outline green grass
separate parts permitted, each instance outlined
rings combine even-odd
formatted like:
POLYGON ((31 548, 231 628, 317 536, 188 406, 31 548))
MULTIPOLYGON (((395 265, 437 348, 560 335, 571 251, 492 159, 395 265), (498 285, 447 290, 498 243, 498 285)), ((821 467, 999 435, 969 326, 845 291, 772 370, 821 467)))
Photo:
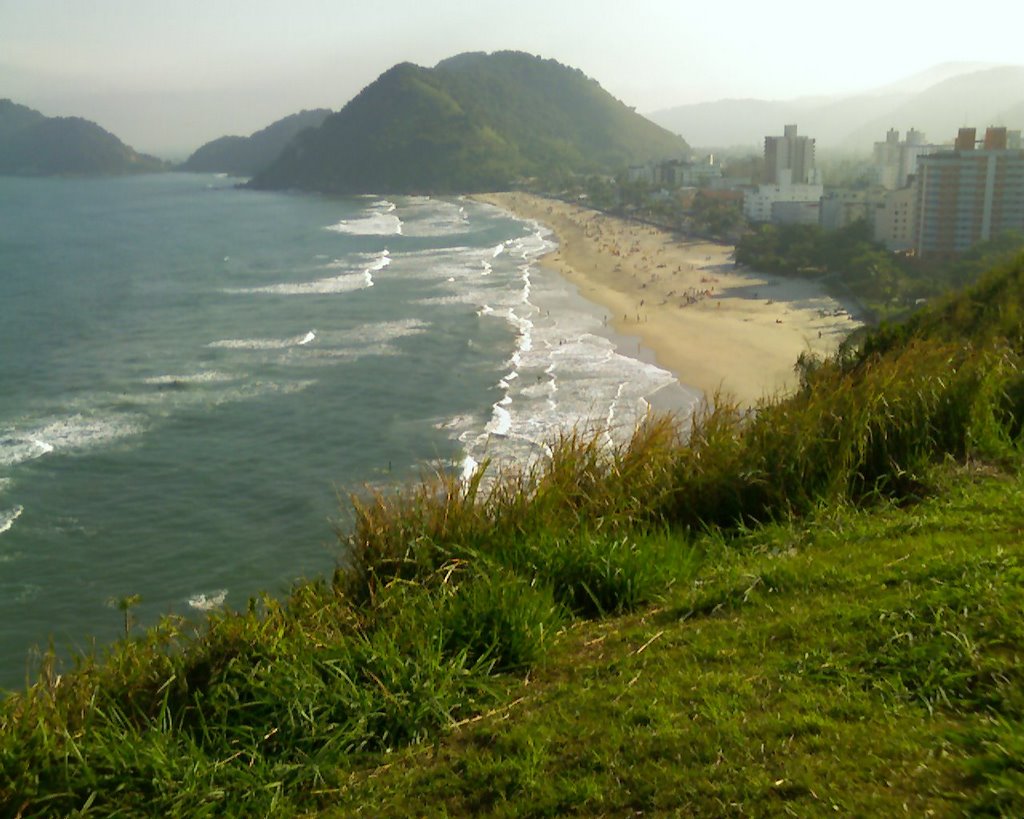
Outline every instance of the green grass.
POLYGON ((708 556, 695 581, 672 591, 660 605, 624 618, 575 626, 564 636, 547 663, 512 694, 511 705, 454 731, 440 747, 405 752, 376 767, 354 771, 339 790, 332 815, 400 816, 405 815, 771 815, 1022 815, 1024 806, 1024 542, 1024 484, 1019 477, 961 472, 945 476, 942 498, 904 508, 822 510, 801 525, 781 524, 730 536, 711 535, 701 541, 708 556))

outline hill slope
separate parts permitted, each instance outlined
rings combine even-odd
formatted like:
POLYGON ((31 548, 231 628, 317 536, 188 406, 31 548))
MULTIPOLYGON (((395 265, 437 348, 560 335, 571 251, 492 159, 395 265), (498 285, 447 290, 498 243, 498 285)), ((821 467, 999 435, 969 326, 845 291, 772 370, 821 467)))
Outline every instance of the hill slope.
POLYGON ((194 152, 185 162, 178 166, 177 170, 199 172, 222 172, 237 176, 252 176, 270 165, 293 138, 307 128, 318 128, 332 112, 327 108, 302 111, 279 120, 247 137, 235 136, 225 136, 206 143, 194 152))
POLYGON ((119 174, 166 170, 165 163, 154 157, 138 153, 95 123, 78 117, 47 117, 37 111, 15 103, 5 98, 0 103, 0 174, 20 175, 97 174, 119 174))
POLYGON ((504 187, 519 177, 558 172, 610 171, 634 162, 687 154, 686 142, 641 117, 578 71, 552 61, 510 51, 492 54, 464 54, 427 69, 407 63, 393 67, 365 89, 340 112, 327 118, 321 128, 298 135, 271 167, 256 176, 252 185, 261 188, 294 188, 340 193, 467 192, 504 187))

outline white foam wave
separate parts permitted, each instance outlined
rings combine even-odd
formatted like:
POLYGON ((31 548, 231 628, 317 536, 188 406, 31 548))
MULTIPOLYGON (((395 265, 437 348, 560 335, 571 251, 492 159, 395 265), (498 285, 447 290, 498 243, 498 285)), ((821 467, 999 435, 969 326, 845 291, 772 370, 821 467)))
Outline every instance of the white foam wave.
POLYGON ((403 228, 404 235, 415 237, 437 237, 464 234, 469 230, 469 220, 464 208, 456 203, 428 198, 413 198, 406 201, 403 210, 404 223, 403 228))
POLYGON ((434 424, 434 428, 439 430, 446 429, 454 429, 463 427, 472 421, 472 417, 467 415, 458 415, 445 421, 440 421, 434 424))
POLYGON ((143 382, 150 385, 209 384, 236 380, 238 376, 211 370, 194 373, 178 375, 168 374, 145 378, 143 382))
POLYGON ((249 339, 224 339, 212 342, 206 345, 208 348, 219 349, 263 350, 285 349, 308 344, 317 337, 312 330, 303 335, 282 339, 253 338, 249 339))
POLYGON ((369 267, 364 272, 365 281, 367 287, 374 287, 373 273, 384 269, 391 264, 391 260, 389 252, 385 249, 375 263, 369 267))
POLYGON ((411 318, 387 322, 364 324, 357 327, 348 333, 349 337, 358 340, 363 343, 372 343, 389 342, 402 338, 421 334, 427 331, 432 326, 430 322, 426 322, 419 319, 411 318))
POLYGON ((463 459, 461 467, 460 480, 463 484, 471 479, 479 467, 479 463, 470 455, 466 455, 463 459))
POLYGON ((385 200, 377 203, 369 209, 367 215, 352 220, 342 220, 333 225, 325 226, 326 230, 349 235, 374 236, 403 235, 403 222, 395 213, 396 205, 385 200))
POLYGON ((23 506, 19 505, 5 512, 0 512, 0 535, 10 530, 13 526, 15 522, 22 514, 24 510, 23 506))
POLYGON ((14 465, 59 451, 77 451, 111 443, 141 433, 145 427, 143 419, 139 416, 121 413, 115 413, 107 416, 97 417, 87 417, 80 414, 49 420, 23 432, 12 429, 0 434, 0 465, 14 465))
POLYGON ((191 596, 188 600, 188 604, 191 608, 202 611, 209 611, 218 608, 223 605, 228 593, 228 589, 221 589, 208 593, 198 593, 191 596))
POLYGON ((499 402, 494 403, 492 417, 485 427, 485 431, 488 435, 503 436, 507 436, 512 426, 512 417, 510 412, 499 402))
POLYGON ((281 283, 259 287, 245 288, 226 288, 222 291, 229 294, 257 294, 298 296, 315 295, 333 295, 351 292, 372 286, 372 278, 368 280, 368 272, 353 274, 344 274, 307 282, 293 283, 281 283))
POLYGON ((382 253, 369 257, 371 262, 361 272, 351 271, 350 262, 336 260, 323 267, 334 269, 345 266, 349 272, 305 282, 287 282, 257 287, 237 288, 225 288, 222 292, 230 294, 257 294, 280 295, 335 295, 372 287, 374 283, 372 273, 386 268, 391 262, 390 253, 385 249, 382 253))

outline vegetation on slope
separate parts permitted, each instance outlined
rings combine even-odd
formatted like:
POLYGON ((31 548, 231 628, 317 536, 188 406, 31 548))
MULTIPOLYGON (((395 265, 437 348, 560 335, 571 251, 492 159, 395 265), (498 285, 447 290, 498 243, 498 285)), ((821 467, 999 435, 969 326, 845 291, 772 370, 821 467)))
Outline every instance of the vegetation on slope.
POLYGON ((297 587, 287 601, 255 600, 246 612, 216 614, 195 636, 172 620, 61 677, 45 667, 39 684, 4 703, 0 712, 0 813, 288 814, 333 808, 400 815, 405 811, 530 814, 765 810, 888 812, 896 808, 1019 814, 1024 805, 1022 571, 1019 467, 1024 399, 1020 338, 1022 256, 962 297, 969 304, 997 298, 1005 323, 997 333, 970 308, 946 307, 939 336, 921 328, 883 349, 805 365, 800 393, 747 415, 721 398, 685 431, 667 419, 651 419, 625 447, 608 451, 597 436, 572 435, 555 444, 550 462, 485 486, 480 473, 467 486, 445 476, 394 495, 357 500, 355 528, 342 535, 349 559, 333 578, 297 587), (952 464, 991 476, 975 487, 947 487, 952 464), (392 752, 434 740, 434 765, 392 752), (646 611, 642 618, 587 626, 586 620, 646 611), (945 492, 953 510, 922 500, 945 492), (489 713, 517 718, 501 726, 489 713))
POLYGON ((165 162, 150 156, 139 154, 93 122, 77 117, 47 117, 36 111, 3 98, 0 102, 0 174, 17 175, 82 175, 150 172, 166 170, 165 162))
POLYGON ((974 283, 984 272, 1010 260, 1024 248, 1024 235, 1010 232, 978 244, 956 259, 945 262, 927 261, 891 253, 881 244, 872 239, 870 225, 863 221, 857 221, 839 230, 827 232, 815 225, 763 225, 739 238, 736 250, 736 261, 759 270, 778 274, 820 277, 856 297, 880 319, 909 315, 919 301, 932 299, 974 283))
POLYGON ((444 61, 431 70, 405 63, 392 67, 319 128, 297 136, 273 165, 255 177, 252 185, 263 188, 295 188, 334 193, 452 193, 504 188, 517 179, 553 172, 589 172, 610 170, 634 162, 686 154, 686 142, 639 116, 578 71, 555 62, 515 52, 467 54, 444 61))
POLYGON ((305 129, 319 127, 331 112, 328 108, 302 111, 279 120, 247 137, 235 136, 224 136, 207 143, 195 151, 185 162, 178 166, 178 170, 196 172, 219 172, 237 176, 250 177, 269 166, 293 138, 305 129))
POLYGON ((511 688, 506 705, 457 728, 441 746, 413 748, 351 771, 326 814, 332 816, 745 816, 1020 815, 1024 805, 1024 733, 1021 664, 1024 557, 1019 536, 1024 522, 1024 482, 991 471, 953 469, 945 477, 940 497, 912 506, 824 507, 803 520, 696 538, 701 561, 694 578, 683 574, 656 607, 625 617, 575 625, 526 683, 511 688))

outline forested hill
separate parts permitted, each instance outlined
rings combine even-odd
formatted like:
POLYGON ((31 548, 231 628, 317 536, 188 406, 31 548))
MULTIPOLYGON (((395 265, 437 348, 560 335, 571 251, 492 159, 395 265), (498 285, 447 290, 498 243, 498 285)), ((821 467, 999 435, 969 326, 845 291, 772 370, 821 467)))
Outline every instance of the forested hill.
POLYGON ((272 165, 253 179, 254 188, 292 188, 339 193, 452 193, 501 188, 518 178, 559 173, 612 171, 632 163, 684 156, 690 151, 685 141, 647 120, 603 90, 597 82, 557 62, 515 52, 468 53, 443 61, 431 70, 405 62, 391 68, 318 129, 300 134, 272 165))
POLYGON ((222 172, 238 176, 252 176, 268 166, 276 159, 288 142, 305 129, 319 127, 332 112, 327 108, 302 111, 279 120, 247 137, 237 136, 224 136, 206 143, 194 152, 185 162, 178 166, 178 170, 198 172, 222 172))
POLYGON ((166 163, 154 157, 138 153, 95 123, 78 117, 47 117, 39 112, 6 99, 0 99, 0 175, 85 175, 120 174, 166 170, 166 163))

